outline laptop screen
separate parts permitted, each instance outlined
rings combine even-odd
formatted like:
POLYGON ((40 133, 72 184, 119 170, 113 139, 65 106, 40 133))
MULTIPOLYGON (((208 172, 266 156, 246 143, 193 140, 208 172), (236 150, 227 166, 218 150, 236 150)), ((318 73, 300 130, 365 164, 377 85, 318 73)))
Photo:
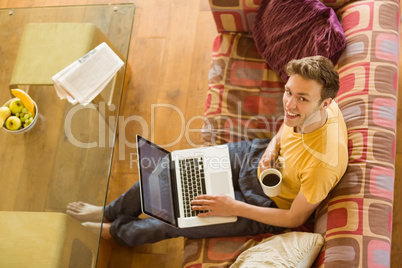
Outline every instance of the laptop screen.
POLYGON ((169 152, 145 139, 140 136, 137 136, 138 156, 138 161, 140 176, 140 182, 142 198, 142 208, 144 213, 172 225, 177 226, 174 210, 174 205, 172 189, 172 182, 170 170, 171 157, 169 152))

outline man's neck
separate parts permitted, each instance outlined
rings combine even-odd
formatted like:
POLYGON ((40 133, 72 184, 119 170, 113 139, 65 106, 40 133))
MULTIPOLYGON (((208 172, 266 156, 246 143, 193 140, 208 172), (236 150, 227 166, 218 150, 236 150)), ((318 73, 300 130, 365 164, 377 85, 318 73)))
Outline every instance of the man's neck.
POLYGON ((326 109, 322 109, 324 110, 319 110, 315 113, 310 116, 304 123, 302 127, 295 127, 294 131, 297 133, 306 134, 311 133, 325 125, 325 124, 327 120, 327 113, 326 109))

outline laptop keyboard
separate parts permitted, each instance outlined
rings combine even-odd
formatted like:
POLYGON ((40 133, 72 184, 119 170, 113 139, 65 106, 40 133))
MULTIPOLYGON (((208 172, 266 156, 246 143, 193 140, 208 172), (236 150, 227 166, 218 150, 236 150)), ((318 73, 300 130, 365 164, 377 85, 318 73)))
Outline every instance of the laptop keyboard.
POLYGON ((196 158, 188 158, 179 160, 179 164, 181 176, 181 181, 183 197, 184 207, 184 211, 185 217, 193 217, 204 211, 195 211, 191 209, 191 202, 196 196, 206 194, 205 179, 203 161, 203 157, 198 157, 196 158))

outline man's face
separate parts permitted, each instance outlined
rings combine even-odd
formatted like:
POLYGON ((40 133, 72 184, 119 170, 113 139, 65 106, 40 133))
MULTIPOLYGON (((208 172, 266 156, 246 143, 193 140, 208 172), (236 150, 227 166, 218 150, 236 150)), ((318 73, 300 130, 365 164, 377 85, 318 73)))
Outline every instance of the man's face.
POLYGON ((305 79, 299 75, 291 75, 285 86, 285 92, 283 96, 283 101, 285 113, 285 118, 284 122, 288 127, 293 127, 296 132, 300 133, 304 132, 303 130, 310 126, 310 132, 322 126, 319 122, 325 122, 326 119, 321 118, 326 114, 322 112, 330 103, 332 99, 327 99, 321 102, 321 90, 322 86, 314 80, 305 79))

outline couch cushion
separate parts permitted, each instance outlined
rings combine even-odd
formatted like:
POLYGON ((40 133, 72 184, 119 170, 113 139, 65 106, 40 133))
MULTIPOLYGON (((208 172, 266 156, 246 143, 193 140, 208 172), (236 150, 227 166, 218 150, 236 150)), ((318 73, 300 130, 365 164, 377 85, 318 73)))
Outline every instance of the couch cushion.
POLYGON ((335 10, 337 10, 345 5, 349 2, 354 1, 352 0, 320 0, 324 5, 333 8, 335 10))
POLYGON ((256 49, 254 41, 250 34, 236 33, 224 33, 217 36, 214 43, 212 57, 212 64, 209 74, 209 88, 204 112, 205 122, 202 132, 204 145, 211 145, 260 138, 272 138, 277 132, 283 121, 283 106, 282 102, 284 83, 273 70, 268 68, 256 49))
POLYGON ((254 19, 259 6, 262 0, 255 0, 251 1, 247 0, 209 0, 210 5, 211 9, 217 28, 218 32, 251 32, 254 19))
POLYGON ((327 7, 317 0, 302 0, 298 1, 290 0, 271 0, 267 1, 263 1, 258 11, 254 21, 253 34, 258 50, 269 66, 278 73, 283 80, 287 80, 287 75, 283 67, 292 59, 302 58, 307 56, 320 55, 327 57, 335 64, 340 56, 345 46, 345 35, 333 9, 327 7))
POLYGON ((292 232, 270 237, 265 239, 257 245, 248 249, 241 254, 230 268, 239 268, 246 267, 244 268, 279 267, 311 267, 319 252, 324 243, 324 239, 322 235, 314 233, 296 232, 292 232))

